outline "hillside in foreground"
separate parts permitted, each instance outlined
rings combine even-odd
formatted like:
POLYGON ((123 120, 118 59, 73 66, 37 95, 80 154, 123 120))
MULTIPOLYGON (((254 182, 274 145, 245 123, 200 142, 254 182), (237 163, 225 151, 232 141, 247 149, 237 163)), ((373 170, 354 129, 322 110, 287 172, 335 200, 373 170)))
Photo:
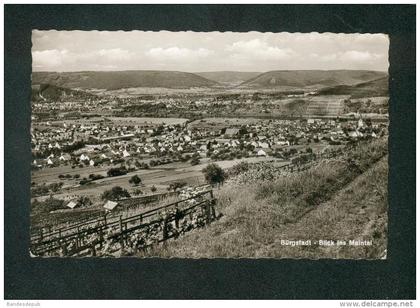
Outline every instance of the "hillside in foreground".
POLYGON ((223 214, 222 218, 205 228, 197 230, 178 239, 167 243, 166 247, 161 247, 139 254, 139 256, 181 257, 197 258, 232 257, 257 258, 265 257, 274 258, 309 258, 313 259, 328 258, 376 259, 385 257, 387 244, 387 180, 388 176, 387 145, 386 140, 378 140, 369 144, 362 144, 335 159, 323 160, 313 167, 300 173, 280 175, 273 181, 244 182, 227 184, 217 192, 220 210, 223 214), (283 246, 280 240, 372 240, 373 246, 283 246))
POLYGON ((118 89, 144 87, 181 88, 204 87, 210 87, 217 86, 218 83, 191 73, 171 71, 87 71, 85 72, 33 72, 32 77, 32 84, 47 84, 65 88, 98 89, 114 90, 118 89))
POLYGON ((353 85, 381 78, 386 77, 388 73, 375 71, 353 70, 333 70, 329 71, 317 70, 296 70, 294 71, 272 71, 264 73, 241 84, 240 87, 251 88, 276 88, 280 87, 301 88, 311 87, 312 88, 317 88, 330 87, 340 85, 353 85))

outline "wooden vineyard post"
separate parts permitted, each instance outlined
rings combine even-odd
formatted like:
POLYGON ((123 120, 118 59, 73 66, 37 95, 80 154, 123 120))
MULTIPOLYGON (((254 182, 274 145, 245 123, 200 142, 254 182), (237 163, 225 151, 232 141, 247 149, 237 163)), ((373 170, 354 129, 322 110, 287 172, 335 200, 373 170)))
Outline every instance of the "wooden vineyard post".
POLYGON ((212 220, 216 219, 215 204, 215 203, 216 202, 214 198, 213 201, 212 199, 210 204, 211 210, 211 212, 212 220))
POLYGON ((163 222, 164 223, 163 228, 163 239, 166 240, 168 236, 167 223, 166 217, 163 222))
POLYGON ((92 256, 96 256, 95 244, 93 244, 91 248, 91 250, 92 256))
POLYGON ((80 227, 77 227, 77 231, 76 242, 76 248, 79 248, 80 244, 80 227))
POLYGON ((211 216, 210 207, 210 202, 212 201, 209 201, 205 203, 205 211, 206 223, 209 224, 211 220, 210 214, 211 216))
POLYGON ((104 220, 104 224, 106 227, 107 223, 106 213, 103 218, 104 220))
POLYGON ((165 217, 165 219, 163 221, 163 240, 166 241, 168 237, 168 224, 167 217, 165 217))
POLYGON ((178 203, 176 203, 175 212, 175 225, 178 230, 179 226, 179 221, 182 215, 181 212, 178 207, 178 203))
POLYGON ((122 219, 122 215, 120 215, 119 218, 120 235, 120 240, 121 248, 124 248, 124 241, 123 228, 122 219))
POLYGON ((99 242, 100 246, 100 249, 104 248, 103 247, 103 241, 104 239, 103 234, 103 230, 101 225, 99 228, 99 236, 100 244, 99 242))
POLYGON ((175 210, 175 226, 178 230, 179 226, 179 211, 177 207, 175 210))
POLYGON ((62 241, 62 246, 61 244, 63 256, 66 256, 67 254, 67 246, 65 242, 66 241, 62 241))

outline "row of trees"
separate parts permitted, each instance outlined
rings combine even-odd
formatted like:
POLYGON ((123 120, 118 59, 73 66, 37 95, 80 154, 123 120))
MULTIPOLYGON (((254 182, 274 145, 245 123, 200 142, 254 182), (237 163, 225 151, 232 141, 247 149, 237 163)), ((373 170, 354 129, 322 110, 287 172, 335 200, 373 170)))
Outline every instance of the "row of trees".
MULTIPOLYGON (((212 185, 222 185, 226 178, 226 174, 222 168, 216 164, 212 163, 205 167, 202 171, 207 182, 212 185)), ((113 200, 115 201, 131 197, 130 193, 125 189, 119 186, 116 186, 111 189, 104 192, 100 197, 104 200, 113 200)), ((187 185, 187 183, 183 182, 173 182, 168 188, 169 191, 174 191, 187 185)), ((141 179, 138 175, 134 175, 129 179, 129 183, 135 186, 137 186, 142 183, 141 179)), ((139 195, 143 194, 143 192, 137 189, 134 194, 139 195)), ((150 188, 152 192, 158 191, 157 189, 154 185, 150 188)))

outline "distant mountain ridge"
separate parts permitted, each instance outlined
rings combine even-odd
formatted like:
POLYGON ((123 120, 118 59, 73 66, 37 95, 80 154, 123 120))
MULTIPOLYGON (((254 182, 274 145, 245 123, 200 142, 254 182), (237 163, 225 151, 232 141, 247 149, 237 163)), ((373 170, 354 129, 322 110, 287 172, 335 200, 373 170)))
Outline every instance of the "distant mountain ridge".
POLYGON ((289 87, 294 88, 317 87, 321 88, 342 85, 353 85, 385 77, 388 76, 386 72, 359 70, 331 70, 327 71, 319 70, 304 70, 288 71, 269 71, 253 78, 241 84, 240 87, 249 88, 266 88, 289 87))
POLYGON ((226 84, 239 84, 244 82, 261 74, 261 72, 250 72, 230 71, 216 71, 212 72, 198 72, 194 74, 196 74, 207 79, 212 80, 219 83, 226 84))
POLYGON ((149 87, 176 88, 209 87, 213 87, 218 85, 216 81, 209 80, 198 75, 191 73, 172 71, 87 71, 85 72, 33 72, 32 77, 32 84, 48 84, 65 88, 98 89, 114 90, 126 88, 149 87))
POLYGON ((210 88, 235 87, 249 89, 295 89, 310 88, 323 89, 338 86, 353 86, 362 83, 380 79, 388 76, 386 72, 359 70, 332 70, 328 71, 316 70, 276 71, 270 71, 265 73, 251 72, 242 72, 226 71, 193 73, 170 71, 132 70, 134 71, 95 71, 73 72, 32 72, 32 85, 50 85, 62 88, 75 89, 97 89, 114 90, 132 88, 193 88, 197 87, 210 88))

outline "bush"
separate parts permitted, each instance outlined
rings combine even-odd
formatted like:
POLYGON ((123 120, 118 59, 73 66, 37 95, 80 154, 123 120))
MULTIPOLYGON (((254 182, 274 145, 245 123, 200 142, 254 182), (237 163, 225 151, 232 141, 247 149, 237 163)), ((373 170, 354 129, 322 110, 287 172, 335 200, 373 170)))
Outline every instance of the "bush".
POLYGON ((47 194, 49 191, 49 189, 47 185, 43 184, 42 185, 35 187, 34 186, 31 190, 31 195, 34 196, 38 196, 47 194))
POLYGON ((244 161, 241 162, 235 165, 230 169, 229 170, 229 176, 235 176, 239 174, 243 173, 249 170, 250 166, 248 162, 244 161))
POLYGON ((127 170, 125 166, 121 167, 112 168, 107 171, 107 175, 110 177, 118 176, 127 174, 127 170))
POLYGON ((138 196, 139 195, 143 195, 143 191, 137 188, 137 190, 136 188, 133 192, 133 194, 138 196))
POLYGON ((104 178, 105 177, 99 174, 90 174, 89 177, 89 179, 93 180, 92 181, 104 178))
POLYGON ((84 178, 80 181, 79 182, 80 185, 85 185, 91 182, 92 181, 85 178, 84 178))
POLYGON ((113 200, 113 201, 122 199, 123 198, 130 198, 131 196, 126 189, 123 189, 123 188, 119 186, 116 186, 109 190, 104 191, 100 198, 103 200, 113 200))
POLYGON ((171 183, 168 188, 168 191, 172 191, 170 190, 176 191, 178 189, 183 187, 187 185, 187 183, 185 182, 173 182, 175 183, 171 183))
POLYGON ((82 196, 78 198, 77 203, 82 207, 87 207, 92 205, 93 204, 91 200, 87 197, 86 196, 82 196))
POLYGON ((66 209, 66 207, 63 200, 52 198, 54 197, 50 197, 45 200, 40 202, 36 200, 31 204, 32 208, 32 213, 33 215, 42 214, 46 214, 52 211, 54 211, 60 209, 66 209))
POLYGON ((60 190, 64 183, 62 182, 58 182, 60 183, 53 183, 49 185, 43 184, 31 188, 31 195, 34 196, 39 196, 44 195, 50 192, 57 192, 60 190))
POLYGON ((134 185, 135 186, 139 185, 142 181, 138 175, 136 175, 132 176, 129 180, 129 183, 134 185))
POLYGON ((214 163, 213 163, 211 164, 210 164, 205 168, 202 171, 207 182, 212 185, 219 184, 223 184, 224 181, 226 177, 225 173, 221 167, 214 163))

